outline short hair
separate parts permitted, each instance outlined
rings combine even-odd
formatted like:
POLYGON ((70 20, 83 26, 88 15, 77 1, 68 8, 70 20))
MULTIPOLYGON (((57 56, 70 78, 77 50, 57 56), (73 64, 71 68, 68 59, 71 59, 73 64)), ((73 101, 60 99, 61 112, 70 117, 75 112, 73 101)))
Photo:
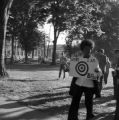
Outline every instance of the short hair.
POLYGON ((93 41, 91 40, 83 40, 80 45, 80 50, 83 51, 83 49, 87 46, 93 49, 95 45, 93 41))
POLYGON ((104 54, 105 52, 105 50, 104 49, 100 49, 97 51, 104 54))

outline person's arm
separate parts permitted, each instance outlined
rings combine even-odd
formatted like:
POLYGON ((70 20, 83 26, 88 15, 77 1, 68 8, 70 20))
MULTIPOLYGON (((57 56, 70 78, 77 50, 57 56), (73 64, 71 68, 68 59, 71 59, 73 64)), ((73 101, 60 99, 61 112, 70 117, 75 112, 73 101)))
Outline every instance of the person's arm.
POLYGON ((107 58, 107 64, 109 68, 111 67, 111 63, 108 57, 107 58))
POLYGON ((95 73, 96 73, 98 78, 100 78, 102 75, 102 71, 100 67, 99 68, 99 63, 97 59, 96 60, 97 67, 95 69, 95 73))
POLYGON ((62 57, 60 57, 60 65, 62 61, 62 57))

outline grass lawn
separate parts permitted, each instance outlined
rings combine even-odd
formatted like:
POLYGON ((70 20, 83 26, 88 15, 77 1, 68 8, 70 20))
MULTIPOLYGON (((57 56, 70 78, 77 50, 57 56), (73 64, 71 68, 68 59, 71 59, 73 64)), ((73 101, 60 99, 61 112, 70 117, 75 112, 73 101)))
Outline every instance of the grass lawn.
MULTIPOLYGON (((19 65, 21 64, 12 66, 11 65, 7 66, 7 70, 9 74, 9 79, 7 80, 1 80, 0 83, 0 96, 4 96, 10 99, 18 101, 21 105, 29 106, 36 110, 40 110, 41 111, 47 115, 56 117, 59 120, 66 120, 67 118, 68 110, 70 105, 71 99, 71 98, 68 93, 71 80, 71 78, 68 74, 67 72, 66 76, 66 80, 61 79, 57 81, 58 75, 59 66, 41 65, 33 64, 35 65, 19 65)), ((113 86, 112 77, 110 73, 108 80, 108 84, 104 86, 102 93, 102 98, 98 99, 94 99, 94 112, 97 116, 93 119, 96 120, 113 120, 114 113, 115 107, 115 101, 113 98, 113 86)), ((85 120, 86 111, 84 101, 84 97, 82 97, 79 112, 80 117, 79 115, 80 120, 85 120)))

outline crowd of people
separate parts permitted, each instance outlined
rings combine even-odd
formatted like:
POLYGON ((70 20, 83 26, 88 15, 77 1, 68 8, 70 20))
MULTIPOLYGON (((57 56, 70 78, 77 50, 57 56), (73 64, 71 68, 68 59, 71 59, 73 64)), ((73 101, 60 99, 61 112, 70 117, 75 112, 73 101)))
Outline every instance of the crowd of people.
MULTIPOLYGON (((92 66, 96 66, 94 67, 92 67, 90 66, 91 69, 95 69, 93 71, 97 76, 98 77, 88 79, 84 77, 84 78, 72 76, 72 80, 70 88, 69 93, 72 97, 72 99, 68 114, 68 120, 78 120, 78 110, 80 107, 80 102, 83 92, 85 96, 85 104, 87 113, 86 116, 86 120, 91 120, 91 119, 96 116, 93 113, 93 98, 95 95, 95 98, 100 98, 101 96, 101 91, 103 88, 103 84, 107 84, 108 80, 109 68, 111 67, 111 63, 109 59, 105 53, 104 49, 100 49, 94 52, 94 50, 93 50, 95 46, 94 42, 90 40, 85 40, 80 43, 80 48, 79 52, 81 52, 80 56, 78 56, 80 60, 81 59, 84 58, 88 60, 93 60, 92 66)), ((62 53, 60 60, 59 78, 57 79, 60 79, 62 71, 63 71, 63 79, 65 79, 65 72, 69 72, 69 70, 71 70, 69 63, 70 63, 67 59, 64 53, 62 53)), ((118 63, 117 62, 113 63, 114 64, 118 63)))

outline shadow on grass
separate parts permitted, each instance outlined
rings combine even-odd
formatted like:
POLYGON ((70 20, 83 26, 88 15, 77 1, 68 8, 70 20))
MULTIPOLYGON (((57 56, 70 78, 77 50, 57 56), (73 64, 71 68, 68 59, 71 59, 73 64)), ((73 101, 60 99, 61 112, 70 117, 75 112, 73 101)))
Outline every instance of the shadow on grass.
MULTIPOLYGON (((38 109, 40 111, 45 112, 49 112, 49 111, 54 114, 66 114, 69 108, 70 104, 71 103, 66 103, 62 105, 58 106, 58 105, 54 103, 56 102, 61 101, 71 98, 68 94, 68 91, 64 92, 56 93, 51 94, 53 93, 42 94, 30 97, 25 100, 21 101, 20 100, 20 104, 24 105, 28 105, 35 106, 37 110, 38 109), (45 105, 47 103, 53 103, 55 104, 52 106, 48 106, 43 108, 37 107, 40 106, 45 105)), ((113 96, 106 96, 104 97, 103 97, 94 101, 94 105, 99 104, 99 105, 105 103, 109 102, 109 101, 113 100, 113 96)), ((80 104, 80 109, 85 108, 85 105, 84 100, 83 98, 80 104)), ((115 105, 115 103, 109 103, 108 106, 110 107, 115 105)), ((106 113, 102 115, 105 117, 106 115, 106 113)), ((99 115, 98 115, 99 117, 101 116, 99 115)), ((99 119, 102 120, 104 119, 99 119)), ((96 120, 98 120, 97 118, 96 120)), ((106 120, 105 118, 104 120, 106 120)))
MULTIPOLYGON (((53 116, 57 115, 62 114, 62 115, 67 114, 70 104, 69 102, 64 102, 64 104, 62 104, 58 105, 57 102, 64 101, 71 98, 68 94, 68 91, 62 92, 56 91, 62 89, 69 88, 69 86, 63 86, 65 87, 54 88, 53 91, 49 92, 47 91, 43 91, 45 92, 43 95, 43 93, 29 97, 20 101, 18 101, 19 104, 23 106, 29 106, 31 108, 35 108, 31 111, 26 111, 22 114, 17 117, 11 118, 3 118, 0 120, 19 120, 23 119, 26 120, 30 120, 34 119, 36 120, 49 118, 49 116, 53 116), (49 106, 45 106, 47 103, 51 103, 53 104, 49 106), (44 106, 45 107, 40 108, 40 106, 44 106), (54 92, 56 93, 53 93, 54 92), (32 107, 33 106, 35 107, 32 107)), ((116 104, 112 103, 109 101, 114 100, 112 95, 108 96, 105 96, 99 99, 94 100, 94 105, 101 104, 108 102, 110 102, 108 105, 110 107, 115 105, 116 104)), ((91 120, 113 120, 114 114, 114 112, 110 113, 102 113, 98 115, 93 119, 91 120)), ((11 109, 13 108, 17 108, 14 103, 10 103, 12 104, 0 105, 0 108, 11 109)), ((80 104, 80 109, 83 108, 85 108, 84 100, 82 100, 80 104)), ((104 90, 112 89, 114 87, 107 87, 109 88, 104 88, 104 90)), ((4 114, 0 114, 0 116, 4 116, 6 114, 2 113, 4 114)), ((18 111, 14 111, 13 113, 17 112, 18 111)), ((33 82, 34 80, 33 81, 29 80, 29 81, 33 82)), ((10 112, 9 113, 10 115, 10 112)))
POLYGON ((98 115, 93 119, 91 120, 114 120, 114 117, 115 113, 113 112, 109 113, 102 113, 98 115))
POLYGON ((114 100, 114 96, 112 95, 108 96, 105 96, 98 99, 96 99, 95 98, 94 105, 98 104, 102 104, 108 102, 112 100, 114 100))
POLYGON ((53 87, 54 90, 67 88, 68 88, 69 90, 70 86, 62 86, 64 87, 54 88, 53 87))
POLYGON ((17 79, 9 78, 8 81, 12 81, 25 82, 29 82, 42 81, 57 81, 57 79, 53 79, 47 80, 43 79, 45 80, 39 80, 35 79, 37 80, 33 79, 35 80, 31 79, 27 78, 29 79, 17 79))
POLYGON ((29 82, 40 81, 38 80, 25 79, 10 79, 12 78, 8 79, 8 81, 12 81, 25 82, 29 82))
MULTIPOLYGON (((48 118, 50 116, 61 115, 68 114, 68 110, 69 110, 70 103, 66 101, 66 102, 59 104, 57 104, 58 100, 60 102, 61 100, 64 101, 67 99, 70 99, 70 96, 68 95, 68 91, 64 92, 49 93, 41 94, 29 97, 26 99, 16 102, 19 103, 21 107, 25 106, 29 106, 29 108, 32 108, 32 112, 30 111, 25 112, 17 117, 10 119, 4 118, 1 120, 20 120, 22 119, 29 120, 36 119, 34 120, 44 119, 48 118), (53 104, 46 105, 48 102, 53 104), (40 107, 43 106, 45 107, 40 107), (25 101, 26 100, 28 101, 25 101)), ((114 112, 110 113, 105 113, 107 112, 99 114, 92 120, 113 120, 114 114, 114 112)), ((108 96, 106 97, 102 97, 102 98, 95 101, 94 104, 100 104, 108 102, 112 100, 113 98, 112 96, 108 96)), ((16 108, 18 107, 14 105, 17 103, 10 103, 12 104, 0 105, 0 109, 1 108, 9 109, 16 108)), ((82 100, 80 104, 80 109, 83 108, 85 108, 84 100, 82 100)), ((114 106, 114 103, 110 103, 109 106, 114 106)), ((4 116, 4 114, 0 114, 0 116, 4 116)), ((17 111, 13 111, 14 113, 17 111)))
POLYGON ((43 65, 35 64, 16 64, 12 65, 7 65, 7 67, 5 67, 9 70, 13 70, 22 71, 51 71, 56 70, 54 71, 59 70, 59 65, 52 66, 52 65, 47 64, 43 65))
MULTIPOLYGON (((0 120, 45 120, 43 119, 49 120, 50 117, 53 117, 51 113, 49 114, 50 113, 45 113, 41 111, 35 110, 34 109, 26 110, 23 106, 21 107, 18 105, 14 104, 14 107, 11 107, 11 105, 7 104, 3 106, 5 106, 5 109, 7 105, 8 106, 10 110, 7 110, 6 108, 6 112, 0 112, 0 120)), ((0 107, 1 109, 1 104, 0 107)))
POLYGON ((53 93, 49 93, 41 94, 29 97, 26 98, 19 101, 19 103, 26 105, 30 104, 31 105, 36 106, 44 104, 48 102, 53 102, 66 99, 66 98, 70 98, 70 96, 69 96, 67 91, 65 92, 53 93))
MULTIPOLYGON (((0 105, 1 110, 2 108, 7 109, 17 108, 17 105, 15 105, 19 103, 16 101, 15 101, 11 103, 8 103, 0 105)), ((9 101, 8 99, 7 101, 9 101)), ((21 107, 22 107, 22 106, 21 105, 21 107)))
POLYGON ((114 87, 107 87, 103 88, 103 90, 107 90, 114 89, 114 87))

